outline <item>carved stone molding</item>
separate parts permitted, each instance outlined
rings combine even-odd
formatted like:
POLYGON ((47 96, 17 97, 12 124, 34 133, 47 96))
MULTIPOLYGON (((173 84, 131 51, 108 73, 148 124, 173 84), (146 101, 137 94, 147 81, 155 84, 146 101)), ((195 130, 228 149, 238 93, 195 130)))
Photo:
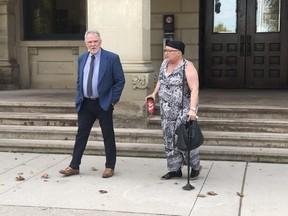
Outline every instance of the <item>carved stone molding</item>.
POLYGON ((147 74, 145 75, 136 75, 132 77, 133 90, 134 89, 146 89, 148 86, 148 76, 147 74))
POLYGON ((10 0, 0 0, 0 5, 8 5, 9 1, 10 0))
POLYGON ((38 49, 36 48, 29 48, 29 55, 38 55, 38 49))

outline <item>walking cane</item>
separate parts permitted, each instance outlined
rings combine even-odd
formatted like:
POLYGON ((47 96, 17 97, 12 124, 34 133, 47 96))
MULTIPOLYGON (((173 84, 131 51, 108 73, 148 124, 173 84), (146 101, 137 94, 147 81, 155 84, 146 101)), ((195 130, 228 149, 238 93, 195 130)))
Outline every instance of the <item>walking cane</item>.
MULTIPOLYGON (((187 173, 187 184, 181 188, 184 190, 188 190, 189 191, 195 189, 195 187, 190 184, 190 152, 191 146, 188 146, 188 156, 187 160, 188 158, 187 173)), ((188 130, 188 138, 190 145, 192 141, 192 137, 191 130, 188 130)), ((190 124, 191 124, 191 122, 187 123, 190 124)), ((190 126, 189 124, 188 128, 190 126)))

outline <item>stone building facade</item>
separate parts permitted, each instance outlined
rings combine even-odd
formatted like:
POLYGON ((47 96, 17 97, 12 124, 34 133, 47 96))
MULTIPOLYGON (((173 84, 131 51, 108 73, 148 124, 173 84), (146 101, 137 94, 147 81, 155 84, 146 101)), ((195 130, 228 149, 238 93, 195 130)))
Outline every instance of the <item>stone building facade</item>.
MULTIPOLYGON (((288 2, 279 0, 215 0, 211 1, 205 0, 100 0, 40 0, 36 2, 52 2, 67 5, 82 2, 79 11, 81 21, 85 29, 96 29, 100 31, 103 40, 102 47, 119 54, 125 72, 126 82, 118 112, 125 116, 146 118, 147 114, 144 99, 154 88, 157 78, 159 67, 163 59, 163 46, 166 36, 164 28, 164 16, 170 15, 174 17, 174 26, 173 39, 181 40, 186 44, 185 57, 193 62, 199 73, 201 87, 232 88, 288 88, 287 60, 288 52, 287 8, 288 2), (215 23, 217 16, 225 14, 229 11, 232 18, 221 18, 224 23, 234 20, 234 32, 227 28, 219 29, 219 24, 215 23)), ((77 62, 78 55, 86 51, 83 39, 57 39, 49 38, 32 40, 24 37, 29 31, 24 22, 32 16, 28 13, 24 5, 27 0, 0 0, 0 90, 19 89, 75 89, 76 84, 77 62)), ((45 17, 49 19, 49 15, 45 17)))
MULTIPOLYGON (((193 60, 197 67, 198 59, 199 9, 199 0, 122 0, 118 1, 110 0, 105 1, 99 0, 86 0, 85 4, 84 13, 87 29, 96 29, 100 31, 103 40, 102 47, 119 54, 123 65, 126 79, 126 85, 123 94, 122 103, 129 104, 130 109, 140 110, 136 115, 146 117, 144 97, 154 89, 159 67, 163 57, 163 14, 171 14, 175 15, 175 39, 182 40, 186 43, 186 58, 193 60)), ((83 40, 24 40, 23 9, 23 1, 17 0, 0 0, 0 70, 1 80, 0 85, 2 90, 9 89, 52 89, 75 88, 77 68, 77 61, 78 55, 86 51, 83 40)), ((128 109, 124 105, 123 112, 128 109)))

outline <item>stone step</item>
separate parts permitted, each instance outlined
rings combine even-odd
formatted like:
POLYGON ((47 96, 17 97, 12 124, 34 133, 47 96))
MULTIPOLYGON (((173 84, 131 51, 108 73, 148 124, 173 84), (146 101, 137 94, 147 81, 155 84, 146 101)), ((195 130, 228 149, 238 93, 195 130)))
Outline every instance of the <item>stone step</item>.
MULTIPOLYGON (((77 126, 77 116, 76 112, 72 113, 51 113, 43 112, 45 113, 37 112, 0 112, 0 124, 5 125, 19 125, 42 126, 77 126)), ((118 118, 117 113, 114 118, 114 127, 131 127, 135 126, 135 128, 147 128, 147 119, 138 120, 140 119, 135 120, 131 119, 128 120, 123 118, 118 118)), ((99 121, 95 121, 95 126, 99 126, 99 121)))
POLYGON ((206 145, 215 146, 219 146, 242 147, 256 147, 277 148, 288 148, 288 142, 287 144, 288 134, 284 133, 266 133, 244 132, 237 132, 203 131, 203 136, 204 134, 205 141, 204 141, 206 145))
POLYGON ((257 119, 255 118, 262 119, 286 119, 288 112, 288 107, 266 106, 243 106, 228 105, 230 106, 224 105, 210 105, 204 104, 199 106, 199 116, 201 117, 222 118, 240 118, 257 119))
MULTIPOLYGON (((72 154, 74 145, 74 140, 53 140, 31 139, 0 139, 0 151, 23 152, 51 153, 55 153, 72 154)), ((163 145, 159 144, 143 143, 133 143, 117 142, 117 154, 122 156, 149 157, 165 157, 164 149, 163 145)), ((89 140, 86 147, 84 154, 90 154, 105 155, 104 146, 103 141, 89 140)))
MULTIPOLYGON (((202 145, 199 149, 202 160, 219 160, 246 161, 265 162, 288 163, 288 149, 253 147, 246 147, 216 146, 202 145)), ((0 151, 21 152, 50 153, 56 153, 71 154, 74 146, 74 141, 68 140, 40 140, 32 139, 34 140, 26 139, 0 139, 0 151)), ((163 145, 150 143, 127 143, 117 142, 117 155, 122 156, 156 157, 165 157, 163 145)), ((103 141, 88 141, 84 154, 91 155, 104 155, 103 141)))
MULTIPOLYGON (((13 139, 15 138, 20 139, 29 139, 52 140, 74 140, 77 131, 77 127, 40 126, 30 126, 8 125, 0 125, 0 138, 13 139)), ((132 128, 115 128, 116 140, 118 142, 151 143, 163 143, 162 133, 161 130, 156 130, 132 128)), ((101 141, 103 140, 101 130, 99 127, 93 127, 91 131, 89 139, 92 140, 101 141)))
MULTIPOLYGON (((263 119, 283 119, 287 117, 288 113, 288 107, 266 106, 237 106, 233 105, 229 106, 225 105, 216 105, 200 104, 198 116, 202 117, 221 118, 248 118, 257 119, 255 118, 263 119)), ((45 102, 36 102, 38 101, 30 102, 16 102, 12 100, 10 101, 0 101, 0 112, 9 112, 32 113, 34 112, 39 113, 65 113, 76 114, 75 106, 74 102, 45 102)), ((157 103, 155 106, 155 112, 153 116, 159 116, 159 106, 157 103)))
MULTIPOLYGON (((287 133, 288 129, 288 121, 285 119, 255 119, 249 118, 251 119, 245 118, 218 118, 204 117, 200 117, 198 120, 200 126, 202 130, 219 131, 223 131, 246 132, 257 132, 270 133, 268 132, 275 133, 287 133)), ((160 116, 151 116, 148 120, 148 124, 150 129, 159 129, 161 124, 160 116)))
POLYGON ((56 102, 58 103, 52 102, 36 102, 38 101, 32 102, 26 102, 20 101, 22 102, 15 102, 12 97, 10 101, 0 101, 0 112, 8 112, 29 113, 34 113, 32 112, 41 113, 69 113, 74 114, 76 113, 75 104, 74 102, 56 102))
MULTIPOLYGON (((218 105, 204 104, 200 104, 198 112, 199 117, 223 118, 248 118, 257 119, 255 118, 263 119, 261 118, 270 119, 281 119, 286 118, 286 117, 288 113, 288 107, 268 106, 253 106, 249 105, 245 106, 241 105, 218 105)), ((160 112, 159 109, 159 104, 155 104, 155 111, 152 116, 159 116, 160 112)))
MULTIPOLYGON (((285 119, 257 119, 235 118, 222 118, 200 117, 198 120, 202 130, 228 131, 251 132, 262 132, 285 133, 288 131, 288 121, 285 119)), ((7 112, 0 112, 0 124, 5 125, 19 125, 42 126, 77 126, 77 117, 76 113, 72 114, 73 113, 29 113, 7 112)), ((148 120, 149 129, 159 129, 161 124, 160 116, 151 116, 148 120)), ((96 121, 96 126, 98 126, 98 122, 96 121)))
POLYGON ((0 90, 15 90, 20 88, 16 85, 12 84, 7 84, 1 83, 0 86, 0 90))
MULTIPOLYGON (((288 108, 284 107, 264 106, 252 106, 201 104, 199 110, 199 123, 205 138, 204 144, 200 148, 201 158, 215 160, 242 160, 276 162, 288 161, 287 152, 288 146, 287 142, 288 138, 286 132, 288 128, 288 121, 286 121, 288 112, 288 108)), ((50 101, 43 102, 36 99, 29 102, 13 99, 0 102, 0 150, 4 151, 62 153, 71 153, 74 143, 77 127, 77 116, 73 102, 64 100, 55 102, 51 96, 50 101)), ((151 115, 148 119, 148 124, 142 112, 138 111, 142 119, 125 119, 118 118, 121 113, 114 112, 114 118, 116 138, 119 155, 128 156, 165 157, 164 152, 163 140, 159 112, 159 106, 157 103, 155 115, 151 115), (132 121, 137 121, 139 124, 132 124, 132 121)), ((88 143, 87 154, 104 154, 102 134, 97 122, 92 130, 88 143)), ((136 116, 139 116, 135 109, 136 116)))
POLYGON ((226 160, 237 161, 264 162, 283 163, 287 163, 288 161, 288 149, 286 148, 272 148, 252 147, 248 147, 236 146, 238 147, 232 146, 234 147, 228 146, 201 146, 199 150, 200 152, 201 159, 210 160, 226 160))
POLYGON ((218 131, 244 132, 269 133, 287 133, 288 129, 288 121, 285 119, 255 119, 241 118, 225 119, 227 118, 220 119, 201 117, 201 119, 199 119, 199 124, 203 130, 218 131))
POLYGON ((24 112, 0 112, 0 124, 5 125, 20 125, 41 126, 76 126, 77 124, 77 114, 75 113, 52 113, 24 112))
MULTIPOLYGON (((260 147, 287 148, 288 146, 287 139, 288 141, 288 134, 282 133, 265 133, 243 132, 208 131, 203 131, 204 136, 205 138, 204 145, 217 146, 225 146, 260 147)), ((22 126, 0 125, 0 139, 24 139, 55 140, 63 141, 67 140, 73 141, 75 138, 77 127, 67 127, 45 126, 22 126)), ((117 128, 116 128, 115 127, 116 142, 135 143, 153 143, 162 144, 163 142, 162 131, 154 129, 117 128)), ((94 127, 91 132, 89 140, 94 141, 101 141, 103 140, 100 127, 94 127)))

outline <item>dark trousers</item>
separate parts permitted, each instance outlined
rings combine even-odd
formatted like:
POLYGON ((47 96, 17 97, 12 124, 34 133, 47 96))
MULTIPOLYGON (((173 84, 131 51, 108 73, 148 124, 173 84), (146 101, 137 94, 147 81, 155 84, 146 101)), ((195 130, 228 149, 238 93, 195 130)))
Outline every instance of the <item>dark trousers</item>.
POLYGON ((95 121, 98 119, 101 128, 104 141, 105 152, 106 156, 106 160, 105 167, 114 169, 116 161, 116 149, 114 129, 113 122, 113 111, 114 109, 112 104, 108 111, 104 111, 101 107, 98 100, 92 100, 84 99, 83 103, 79 112, 78 113, 78 129, 75 141, 72 160, 70 164, 70 168, 79 169, 81 162, 82 157, 92 128, 95 121))

